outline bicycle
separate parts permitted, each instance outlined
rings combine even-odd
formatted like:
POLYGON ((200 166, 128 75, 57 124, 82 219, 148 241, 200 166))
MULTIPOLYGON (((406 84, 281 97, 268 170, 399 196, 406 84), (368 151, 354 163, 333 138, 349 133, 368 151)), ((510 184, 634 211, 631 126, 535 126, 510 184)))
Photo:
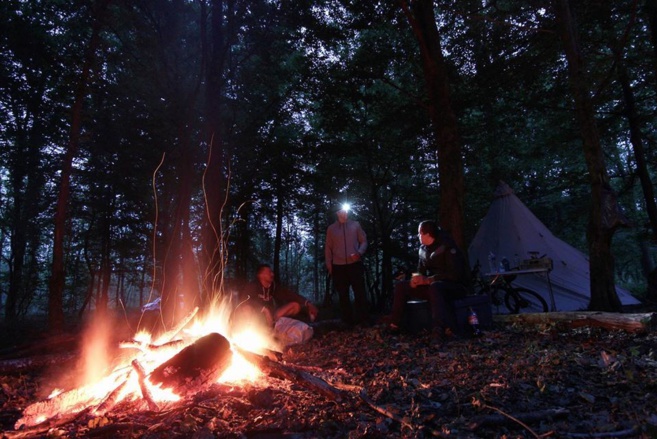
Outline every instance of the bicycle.
POLYGON ((504 303, 510 314, 518 314, 521 309, 526 309, 530 312, 548 312, 548 305, 545 299, 538 293, 532 290, 522 287, 513 286, 511 282, 517 277, 510 272, 508 275, 497 275, 489 282, 481 275, 479 262, 477 262, 472 271, 472 278, 477 294, 488 294, 491 299, 491 303, 497 307, 504 303))

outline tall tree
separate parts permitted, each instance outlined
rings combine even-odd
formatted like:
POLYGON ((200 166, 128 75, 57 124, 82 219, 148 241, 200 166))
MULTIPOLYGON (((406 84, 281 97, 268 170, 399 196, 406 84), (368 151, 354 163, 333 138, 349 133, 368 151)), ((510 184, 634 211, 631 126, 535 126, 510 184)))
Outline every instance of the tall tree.
POLYGON ((64 241, 68 216, 67 209, 70 198, 70 183, 73 166, 73 161, 77 154, 80 142, 82 127, 83 106, 86 98, 91 72, 93 68, 100 41, 100 33, 108 6, 112 0, 100 0, 93 4, 90 16, 92 25, 91 34, 86 48, 82 66, 74 94, 74 99, 71 111, 71 120, 69 141, 63 158, 54 225, 53 255, 49 291, 49 325, 52 331, 59 331, 63 329, 64 320, 63 303, 63 292, 65 283, 64 248, 64 241))
POLYGON ((13 3, 7 2, 0 9, 3 20, 3 42, 0 54, 0 69, 1 83, 0 106, 3 110, 0 120, 3 130, 0 163, 5 166, 6 186, 0 204, 8 215, 2 223, 3 235, 2 242, 7 237, 9 241, 9 251, 6 260, 8 287, 1 289, 7 294, 3 305, 6 318, 11 321, 24 312, 32 303, 32 298, 38 293, 39 285, 40 246, 49 228, 44 225, 51 194, 44 185, 52 172, 44 153, 49 142, 55 141, 61 121, 61 116, 57 111, 58 103, 51 97, 59 85, 59 71, 52 68, 51 63, 56 44, 55 39, 47 33, 53 22, 53 11, 32 2, 13 3))
POLYGON ((587 80, 584 70, 584 61, 578 45, 577 29, 568 0, 555 0, 554 7, 560 30, 560 35, 568 63, 569 78, 575 105, 576 119, 579 125, 591 188, 591 199, 589 223, 587 233, 589 246, 590 268, 591 298, 589 306, 590 310, 607 311, 620 311, 621 304, 615 289, 614 268, 614 261, 611 249, 611 242, 616 229, 623 224, 623 218, 619 211, 615 194, 610 185, 595 118, 595 113, 587 85, 587 80))
POLYGON ((441 36, 438 29, 433 0, 399 0, 402 9, 408 20, 419 46, 427 91, 427 105, 435 136, 436 148, 438 155, 438 169, 440 184, 440 206, 439 213, 441 226, 450 231, 458 245, 465 249, 463 206, 465 194, 462 148, 457 119, 451 100, 450 83, 446 61, 442 52, 441 36))

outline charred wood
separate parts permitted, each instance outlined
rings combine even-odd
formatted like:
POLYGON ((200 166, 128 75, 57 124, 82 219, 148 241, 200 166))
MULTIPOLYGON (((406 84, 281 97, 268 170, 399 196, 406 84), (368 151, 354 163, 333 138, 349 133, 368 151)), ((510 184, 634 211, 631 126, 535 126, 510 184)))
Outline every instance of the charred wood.
POLYGON ((192 344, 184 348, 177 354, 153 370, 149 377, 151 383, 174 389, 184 386, 188 382, 192 381, 203 375, 215 375, 221 373, 229 366, 232 355, 229 340, 217 333, 212 333, 198 339, 192 344))

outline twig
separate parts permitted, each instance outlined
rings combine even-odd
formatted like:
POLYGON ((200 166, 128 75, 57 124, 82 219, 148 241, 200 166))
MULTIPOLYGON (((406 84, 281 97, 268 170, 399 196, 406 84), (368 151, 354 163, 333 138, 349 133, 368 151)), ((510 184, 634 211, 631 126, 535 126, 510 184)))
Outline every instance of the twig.
POLYGON ((145 345, 137 341, 133 341, 121 342, 119 345, 120 348, 125 349, 136 349, 143 352, 156 352, 165 349, 182 348, 186 344, 185 340, 177 339, 160 344, 149 344, 145 345))
POLYGON ((382 407, 377 405, 368 397, 365 389, 362 389, 359 393, 360 398, 368 405, 377 412, 391 419, 412 430, 414 429, 414 426, 405 421, 404 419, 382 407))
POLYGON ((523 422, 511 415, 506 413, 500 409, 497 408, 484 403, 483 407, 496 411, 502 415, 512 420, 520 425, 536 438, 538 439, 542 438, 536 432, 523 422))

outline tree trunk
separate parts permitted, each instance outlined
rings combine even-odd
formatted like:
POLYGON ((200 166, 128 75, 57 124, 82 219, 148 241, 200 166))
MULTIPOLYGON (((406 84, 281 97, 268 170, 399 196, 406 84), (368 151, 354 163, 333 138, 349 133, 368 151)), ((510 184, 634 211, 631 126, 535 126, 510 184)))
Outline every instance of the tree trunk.
POLYGON ((648 16, 649 30, 650 38, 653 50, 653 57, 652 61, 653 67, 653 81, 657 76, 657 0, 646 0, 646 4, 645 9, 648 16))
POLYGON ((23 204, 23 191, 19 189, 22 185, 21 181, 24 179, 24 173, 15 172, 13 177, 14 183, 13 212, 12 216, 13 230, 10 240, 10 257, 8 265, 9 267, 9 286, 7 290, 7 297, 5 305, 5 316, 8 321, 14 321, 17 315, 17 303, 22 291, 24 259, 27 241, 26 238, 26 218, 22 218, 23 204))
POLYGON ((323 255, 321 251, 320 227, 319 214, 319 210, 315 210, 313 217, 313 246, 314 250, 313 267, 313 301, 319 302, 320 298, 320 272, 326 272, 323 268, 325 266, 323 262, 323 255))
POLYGON ((48 307, 49 325, 51 330, 57 332, 62 330, 64 321, 63 304, 63 292, 65 284, 64 249, 64 244, 67 216, 67 211, 70 195, 70 182, 73 161, 78 151, 82 125, 82 109, 87 90, 91 70, 94 63, 96 53, 100 40, 99 36, 102 20, 111 0, 101 0, 95 6, 92 16, 92 31, 75 93, 74 102, 71 111, 71 123, 69 141, 62 164, 61 177, 54 221, 53 257, 51 268, 51 277, 49 283, 49 303, 48 307))
MULTIPOLYGON (((176 223, 180 224, 180 259, 182 276, 181 283, 178 288, 180 297, 176 301, 176 310, 175 321, 187 314, 194 306, 199 304, 199 284, 198 267, 193 249, 194 245, 190 225, 190 219, 193 187, 195 160, 196 155, 193 151, 188 127, 187 118, 184 118, 185 122, 181 124, 179 137, 181 141, 180 147, 181 163, 180 170, 181 176, 179 192, 179 202, 177 208, 176 223)), ((191 101, 195 100, 194 96, 191 101)))
POLYGON ((205 193, 206 209, 206 215, 203 225, 203 246, 204 250, 202 270, 204 274, 206 294, 212 296, 220 292, 223 281, 223 271, 225 252, 222 237, 223 231, 221 217, 226 195, 225 189, 226 183, 224 175, 224 155, 221 128, 221 98, 223 90, 222 80, 225 61, 225 46, 224 21, 227 9, 232 7, 232 1, 212 0, 210 15, 210 40, 204 39, 206 44, 203 51, 206 62, 206 109, 208 158, 207 158, 203 189, 205 193))
POLYGON ((409 10, 408 0, 399 0, 419 44, 428 96, 429 115, 433 126, 438 156, 438 167, 440 187, 440 199, 439 214, 441 226, 450 231, 459 246, 465 249, 463 207, 465 192, 463 162, 460 137, 457 125, 457 118, 452 107, 447 67, 442 52, 440 35, 437 27, 433 0, 410 0, 411 6, 409 10))
POLYGON ((640 126, 640 118, 636 109, 636 102, 630 80, 628 76, 623 58, 619 56, 617 65, 618 73, 618 78, 623 90, 623 97, 625 106, 624 113, 627 119, 630 132, 630 141, 632 145, 637 168, 637 173, 640 179, 641 185, 645 199, 647 211, 653 235, 657 237, 657 204, 655 201, 655 195, 647 164, 640 126))
MULTIPOLYGON (((99 299, 96 304, 96 311, 99 316, 107 316, 109 301, 109 294, 112 270, 112 262, 111 251, 112 247, 111 226, 111 213, 104 213, 100 225, 100 229, 102 233, 101 242, 100 290, 100 294, 99 299)), ((111 197, 109 193, 105 200, 108 212, 112 211, 111 204, 112 206, 111 197)))
POLYGON ((560 33, 568 65, 569 78, 574 99, 577 119, 582 137, 584 154, 591 186, 591 206, 587 237, 589 246, 591 299, 589 305, 589 310, 602 311, 620 311, 621 304, 615 289, 613 256, 611 252, 611 241, 616 228, 621 222, 615 200, 615 195, 610 187, 591 100, 587 89, 583 63, 577 41, 576 28, 572 17, 568 0, 555 0, 555 12, 560 28, 560 33))
POLYGON ((273 268, 276 282, 280 284, 280 256, 282 244, 282 233, 283 223, 284 207, 283 186, 281 180, 276 176, 276 219, 276 225, 274 242, 273 263, 273 268))

